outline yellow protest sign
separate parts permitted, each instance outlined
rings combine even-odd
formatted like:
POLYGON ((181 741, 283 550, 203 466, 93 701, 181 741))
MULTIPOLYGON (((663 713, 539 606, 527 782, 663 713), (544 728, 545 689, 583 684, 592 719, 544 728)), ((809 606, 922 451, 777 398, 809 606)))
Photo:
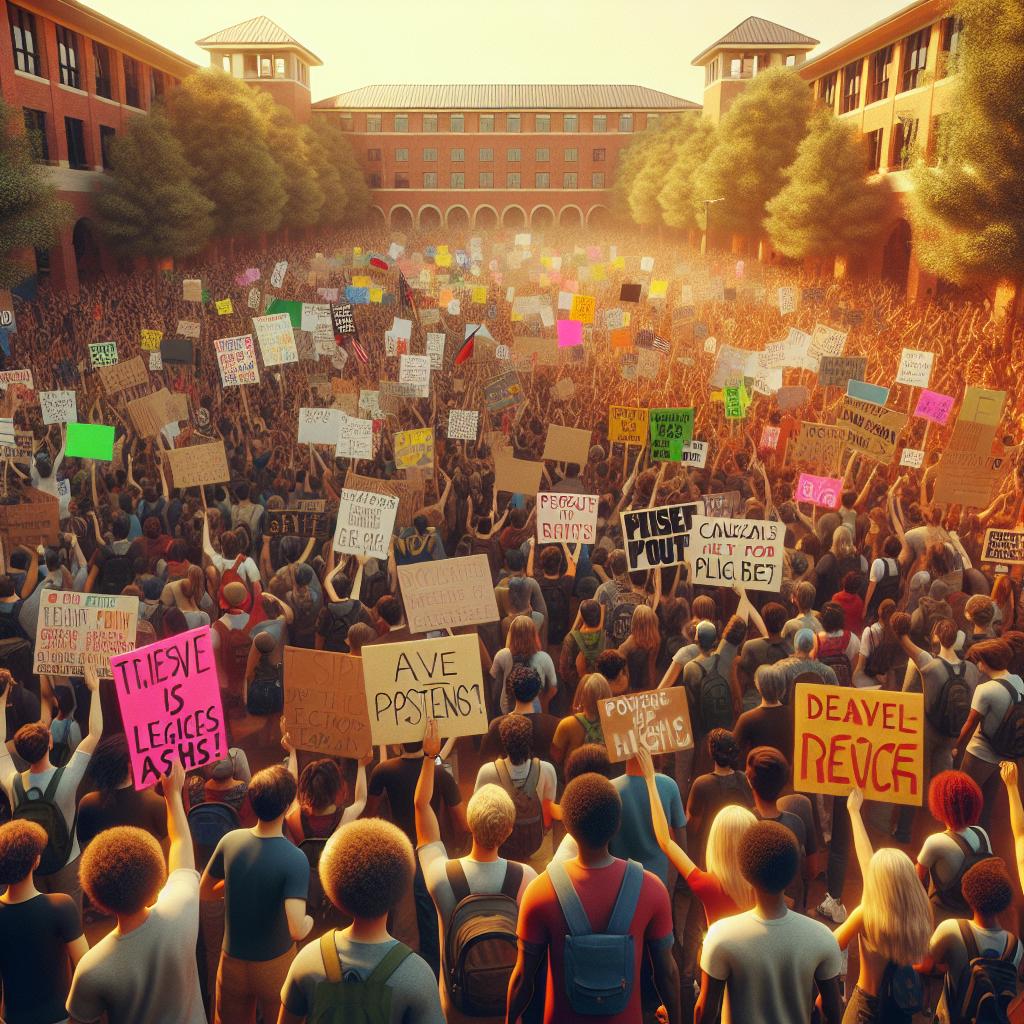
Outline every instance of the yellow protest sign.
POLYGON ((430 468, 433 464, 434 448, 432 428, 424 428, 395 432, 394 437, 395 467, 399 469, 418 468, 430 468))
POLYGON ((585 323, 593 323, 595 313, 596 301, 593 296, 574 294, 572 300, 570 310, 569 319, 585 323))
POLYGON ((229 315, 233 313, 233 306, 231 298, 224 298, 226 299, 216 300, 215 305, 218 315, 229 315))
POLYGON ((472 303, 480 305, 486 304, 488 290, 486 286, 473 286, 472 290, 471 299, 472 303))
POLYGON ((370 302, 374 304, 381 304, 383 299, 383 289, 379 288, 371 287, 369 291, 370 302))
POLYGON ((372 284, 372 279, 366 275, 354 275, 352 279, 352 286, 358 288, 370 288, 372 284))
POLYGON ((435 256, 435 265, 442 268, 450 268, 453 262, 451 254, 438 251, 435 256))
POLYGON ((614 442, 618 441, 627 445, 643 445, 647 444, 649 425, 649 410, 645 408, 609 406, 609 441, 614 442))
POLYGON ((667 280, 651 280, 648 295, 649 299, 661 299, 666 298, 668 282, 667 280))
POLYGON ((163 337, 163 331, 152 329, 142 329, 140 332, 141 350, 146 351, 159 351, 161 342, 163 337))

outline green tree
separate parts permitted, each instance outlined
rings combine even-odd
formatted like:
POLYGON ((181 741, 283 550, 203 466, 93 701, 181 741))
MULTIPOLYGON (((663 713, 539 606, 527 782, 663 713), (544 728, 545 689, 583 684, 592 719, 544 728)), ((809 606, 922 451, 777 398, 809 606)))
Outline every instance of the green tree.
POLYGON ((198 189, 193 172, 163 111, 155 110, 148 115, 132 117, 126 132, 116 137, 111 150, 112 172, 104 177, 95 200, 100 230, 114 250, 128 256, 143 256, 153 259, 187 257, 201 250, 213 232, 213 203, 198 189))
POLYGON ((938 162, 932 167, 919 159, 912 169, 913 190, 909 206, 918 258, 925 268, 957 284, 999 282, 1009 298, 1019 292, 1024 274, 1024 40, 1024 9, 1019 0, 961 0, 950 13, 963 18, 955 93, 941 121, 938 162))
POLYGON ((808 133, 799 144, 795 161, 784 172, 785 183, 780 191, 767 202, 765 227, 776 248, 785 255, 793 259, 814 258, 823 259, 862 251, 880 235, 892 196, 883 180, 869 181, 864 141, 855 130, 842 122, 829 110, 821 109, 812 116, 808 133))
POLYGON ((784 185, 783 172, 794 160, 798 146, 805 134, 812 101, 808 85, 791 68, 769 68, 757 75, 737 98, 720 122, 710 155, 693 176, 694 200, 725 198, 714 207, 714 224, 753 238, 761 233, 766 204, 784 185))
POLYGON ((29 249, 50 249, 58 240, 61 228, 72 219, 72 210, 69 204, 59 200, 44 168, 34 162, 30 141, 17 127, 19 116, 0 100, 0 287, 8 288, 16 285, 30 273, 19 256, 29 249))
POLYGON ((641 226, 653 226, 662 223, 662 210, 657 200, 665 178, 674 160, 676 142, 682 129, 679 123, 684 119, 692 122, 699 119, 698 113, 664 119, 643 144, 643 159, 637 172, 632 178, 627 198, 630 214, 633 222, 641 226))
POLYGON ((332 140, 328 138, 334 128, 325 117, 316 117, 311 123, 309 133, 309 143, 310 163, 316 175, 318 185, 325 198, 319 214, 319 223, 326 226, 339 226, 344 222, 345 214, 348 204, 348 196, 340 170, 332 158, 332 140))
POLYGON ((205 69, 191 74, 167 98, 167 110, 174 131, 204 193, 214 204, 215 235, 232 237, 251 237, 278 229, 288 198, 284 185, 284 173, 269 148, 259 108, 249 87, 219 70, 205 69))
POLYGON ((673 150, 673 159, 664 176, 661 189, 657 197, 664 222, 670 227, 681 229, 695 229, 703 226, 703 220, 698 218, 694 192, 694 176, 707 158, 714 143, 715 127, 708 119, 699 116, 683 120, 673 150))
POLYGON ((336 206, 329 210, 325 204, 322 223, 336 225, 360 223, 367 217, 371 204, 371 194, 363 173, 357 161, 349 140, 337 124, 327 117, 314 117, 311 129, 320 145, 323 157, 336 171, 340 187, 344 194, 344 207, 336 206))
POLYGON ((616 161, 615 174, 612 182, 610 207, 613 216, 630 220, 632 216, 630 200, 634 182, 644 168, 658 134, 657 128, 649 128, 644 131, 636 134, 625 149, 621 151, 616 161))

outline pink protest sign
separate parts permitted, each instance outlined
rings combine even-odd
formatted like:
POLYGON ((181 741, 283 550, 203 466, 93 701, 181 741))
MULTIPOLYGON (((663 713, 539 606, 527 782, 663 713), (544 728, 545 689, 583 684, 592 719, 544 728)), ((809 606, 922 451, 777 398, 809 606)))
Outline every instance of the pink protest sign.
POLYGON ((153 785, 168 771, 174 759, 179 759, 187 771, 221 759, 227 755, 228 744, 217 671, 209 627, 201 627, 111 658, 112 673, 128 744, 135 787, 139 792, 153 785))
POLYGON ((954 397, 935 392, 922 388, 914 415, 938 424, 946 424, 954 402, 954 397))
POLYGON ((824 477, 801 473, 798 483, 797 496, 798 501, 806 501, 820 507, 835 509, 839 507, 843 481, 839 478, 824 477))
POLYGON ((558 320, 557 325, 558 347, 575 347, 583 344, 583 326, 582 322, 574 320, 558 320))

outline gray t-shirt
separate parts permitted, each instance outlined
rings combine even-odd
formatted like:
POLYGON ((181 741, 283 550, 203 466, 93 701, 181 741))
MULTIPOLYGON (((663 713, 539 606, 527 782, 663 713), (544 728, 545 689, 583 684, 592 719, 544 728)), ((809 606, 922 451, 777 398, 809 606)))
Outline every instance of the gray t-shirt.
POLYGON ((192 868, 181 868, 171 873, 144 923, 126 935, 110 932, 83 956, 74 974, 67 1005, 70 1017, 85 1024, 98 1023, 105 1012, 108 1024, 207 1024, 201 996, 195 952, 199 923, 199 873, 192 868))
MULTIPOLYGON (((388 1024, 446 1024, 440 1004, 437 980, 424 960, 414 953, 404 960, 390 977, 387 987, 391 990, 391 1012, 388 1024)), ((287 1011, 304 1019, 313 1011, 316 986, 327 980, 319 941, 308 943, 297 955, 290 968, 281 993, 281 1001, 287 1011)), ((363 943, 350 940, 341 932, 335 932, 335 944, 339 953, 345 979, 364 981, 397 942, 393 939, 382 943, 363 943)))
MULTIPOLYGON (((989 680, 979 684, 973 694, 971 708, 981 714, 981 721, 967 745, 967 753, 981 760, 991 763, 998 763, 1002 758, 993 748, 986 737, 994 735, 1004 717, 1011 703, 1011 697, 1003 683, 997 680, 989 680)), ((1024 683, 1018 675, 1009 674, 1003 679, 1019 693, 1024 694, 1024 683)))
MULTIPOLYGON (((941 922, 936 928, 929 945, 929 954, 936 964, 945 965, 948 969, 948 976, 955 988, 968 962, 968 954, 959 927, 958 921, 954 919, 941 922)), ((999 929, 983 929, 970 922, 969 927, 973 933, 980 955, 996 958, 1003 956, 1011 933, 999 929)), ((1022 956, 1022 947, 1019 939, 1014 946, 1013 961, 1014 965, 1019 967, 1022 956)))
POLYGON ((981 678, 976 665, 970 662, 951 663, 940 657, 932 657, 923 651, 920 656, 914 659, 919 671, 911 674, 909 681, 905 681, 904 692, 923 692, 926 712, 925 721, 925 735, 931 745, 952 744, 954 738, 937 732, 932 725, 928 715, 935 714, 937 701, 951 672, 956 676, 961 675, 972 696, 981 678))
POLYGON ((812 674, 818 676, 822 682, 832 685, 838 685, 838 680, 833 669, 829 666, 813 658, 801 658, 794 656, 775 663, 774 668, 783 674, 791 700, 794 680, 805 674, 812 674))

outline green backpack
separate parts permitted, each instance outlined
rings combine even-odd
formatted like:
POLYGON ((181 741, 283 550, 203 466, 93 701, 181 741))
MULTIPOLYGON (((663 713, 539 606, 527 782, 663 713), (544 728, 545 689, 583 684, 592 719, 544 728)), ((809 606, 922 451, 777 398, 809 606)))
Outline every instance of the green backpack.
POLYGON ((388 980, 413 951, 407 946, 399 942, 387 953, 365 980, 344 978, 344 970, 335 941, 336 931, 332 929, 320 937, 320 948, 327 979, 315 987, 312 1013, 307 1017, 309 1024, 390 1024, 392 995, 388 980))

